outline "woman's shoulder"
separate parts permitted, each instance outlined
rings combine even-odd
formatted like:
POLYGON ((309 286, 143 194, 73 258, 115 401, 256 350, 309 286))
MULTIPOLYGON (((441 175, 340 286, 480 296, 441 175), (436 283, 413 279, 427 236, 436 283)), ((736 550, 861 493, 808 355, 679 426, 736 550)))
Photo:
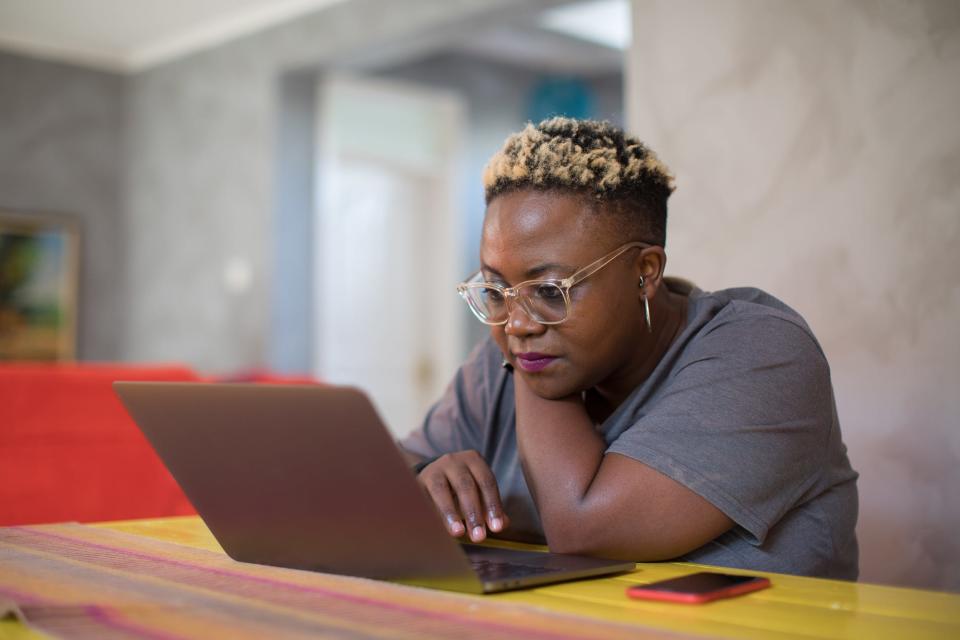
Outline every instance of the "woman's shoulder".
MULTIPOLYGON (((777 319, 797 325, 805 331, 810 333, 810 328, 799 312, 775 296, 761 289, 754 287, 737 287, 708 291, 703 290, 688 281, 683 281, 688 287, 684 292, 689 302, 688 323, 694 322, 705 323, 764 318, 777 319)), ((672 291, 678 291, 674 287, 675 279, 669 279, 668 284, 672 291)))
POLYGON ((507 394, 506 399, 512 402, 512 384, 508 384, 511 378, 511 371, 506 367, 503 354, 496 342, 488 335, 481 339, 473 348, 454 376, 453 390, 462 402, 468 397, 482 405, 498 405, 503 403, 505 391, 507 394))
POLYGON ((731 346, 738 344, 755 349, 766 346, 775 350, 810 351, 823 359, 823 351, 811 328, 799 312, 772 294, 755 287, 738 287, 706 292, 693 285, 688 294, 689 303, 687 331, 689 340, 688 346, 692 346, 704 340, 711 342, 721 342, 731 346))
POLYGON ((503 369, 504 357, 502 352, 490 334, 487 334, 475 344, 467 358, 465 364, 474 366, 483 371, 487 374, 495 376, 503 369))
MULTIPOLYGON (((761 289, 754 287, 735 287, 709 291, 702 290, 690 281, 682 280, 680 292, 686 293, 690 302, 691 311, 704 313, 714 316, 722 312, 744 315, 766 315, 783 318, 789 321, 799 321, 806 325, 802 317, 797 311, 775 296, 761 289)), ((677 291, 676 279, 670 278, 667 285, 673 291, 677 291)))

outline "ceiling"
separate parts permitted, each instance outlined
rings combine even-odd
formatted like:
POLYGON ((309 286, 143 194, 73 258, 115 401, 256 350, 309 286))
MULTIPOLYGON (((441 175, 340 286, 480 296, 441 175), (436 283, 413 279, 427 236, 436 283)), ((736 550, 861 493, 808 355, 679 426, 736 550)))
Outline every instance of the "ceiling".
POLYGON ((137 71, 268 27, 344 0, 0 0, 0 48, 115 71, 137 71))
MULTIPOLYGON (((0 49, 113 71, 134 72, 186 55, 347 0, 128 0, 0 0, 0 49)), ((471 53, 534 66, 560 66, 572 71, 596 71, 620 66, 622 51, 629 39, 629 0, 586 0, 544 11, 533 24, 510 24, 488 27, 457 43, 457 48, 471 53)))

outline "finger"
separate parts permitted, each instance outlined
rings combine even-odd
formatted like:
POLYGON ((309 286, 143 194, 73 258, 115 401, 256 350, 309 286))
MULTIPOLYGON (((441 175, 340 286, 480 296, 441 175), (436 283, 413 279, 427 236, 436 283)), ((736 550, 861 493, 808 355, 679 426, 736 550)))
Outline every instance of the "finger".
POLYGON ((485 539, 486 535, 485 519, 483 513, 483 505, 477 483, 469 467, 465 463, 447 469, 447 479, 453 489, 462 514, 466 522, 467 532, 472 542, 479 542, 485 539))
POLYGON ((499 532, 506 528, 507 520, 503 507, 496 478, 484 460, 478 456, 467 463, 479 491, 482 502, 487 524, 492 531, 499 532))
POLYGON ((458 537, 463 535, 466 530, 458 509, 452 489, 445 475, 440 470, 428 472, 425 470, 419 477, 442 517, 451 535, 458 537))

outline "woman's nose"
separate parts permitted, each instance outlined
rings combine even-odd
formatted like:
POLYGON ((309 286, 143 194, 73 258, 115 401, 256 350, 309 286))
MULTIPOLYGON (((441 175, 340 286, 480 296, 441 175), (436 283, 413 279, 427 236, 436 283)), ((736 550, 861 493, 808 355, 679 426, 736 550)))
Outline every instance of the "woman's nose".
POLYGON ((534 320, 522 306, 523 305, 515 303, 508 305, 509 313, 506 324, 504 328, 507 335, 516 336, 522 336, 541 333, 545 330, 546 326, 534 320))

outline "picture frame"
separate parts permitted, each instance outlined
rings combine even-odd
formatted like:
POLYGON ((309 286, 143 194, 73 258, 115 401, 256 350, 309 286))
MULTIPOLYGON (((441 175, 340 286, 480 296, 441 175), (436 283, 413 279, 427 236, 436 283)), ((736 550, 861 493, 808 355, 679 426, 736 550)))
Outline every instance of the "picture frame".
POLYGON ((66 215, 12 211, 0 208, 0 361, 70 361, 76 358, 79 272, 80 258, 80 233, 76 219, 66 215))

